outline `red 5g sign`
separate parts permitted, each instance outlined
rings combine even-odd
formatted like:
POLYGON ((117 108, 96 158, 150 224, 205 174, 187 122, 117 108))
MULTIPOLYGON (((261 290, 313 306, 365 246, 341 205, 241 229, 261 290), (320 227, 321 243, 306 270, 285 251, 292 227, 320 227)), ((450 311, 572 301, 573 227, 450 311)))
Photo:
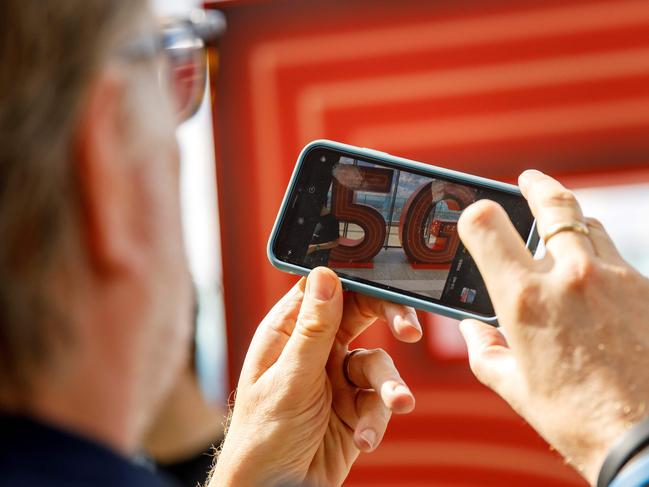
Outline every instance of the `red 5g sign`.
MULTIPOLYGON (((399 236, 403 250, 411 263, 425 265, 451 263, 459 244, 459 239, 455 222, 429 218, 438 203, 443 200, 449 210, 462 210, 474 201, 475 193, 472 189, 456 184, 439 181, 428 181, 414 191, 403 206, 399 222, 399 236), (431 246, 426 239, 432 234, 435 238, 435 243, 431 246)), ((341 263, 370 263, 381 250, 386 240, 387 224, 382 214, 373 207, 355 202, 356 192, 363 191, 387 194, 391 193, 394 171, 389 169, 362 166, 341 165, 334 167, 334 178, 332 188, 332 213, 339 221, 358 225, 365 232, 362 238, 355 240, 341 238, 337 247, 332 251, 331 260, 341 263)))
POLYGON ((403 208, 400 220, 400 238, 403 249, 411 263, 418 264, 442 264, 451 262, 457 250, 459 243, 459 237, 457 233, 457 224, 453 221, 445 221, 435 218, 427 228, 428 217, 440 202, 444 201, 449 210, 462 210, 474 201, 475 193, 472 189, 456 184, 439 181, 432 181, 424 184, 410 196, 403 208), (431 247, 426 240, 426 233, 432 233, 435 237, 435 244, 431 247))
POLYGON ((339 240, 339 245, 331 253, 331 260, 350 263, 369 262, 379 253, 385 241, 386 235, 386 222, 380 212, 370 206, 355 203, 354 196, 357 191, 367 191, 388 194, 391 188, 394 171, 390 169, 374 168, 361 166, 339 165, 334 168, 334 177, 332 187, 332 213, 341 222, 346 222, 355 224, 362 228, 364 235, 360 240, 339 240))

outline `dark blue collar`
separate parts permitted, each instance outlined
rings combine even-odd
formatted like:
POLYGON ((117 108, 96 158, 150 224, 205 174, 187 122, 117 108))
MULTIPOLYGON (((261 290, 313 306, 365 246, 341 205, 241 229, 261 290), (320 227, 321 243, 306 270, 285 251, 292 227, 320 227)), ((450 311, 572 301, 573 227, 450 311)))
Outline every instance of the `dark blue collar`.
POLYGON ((102 487, 106 486, 169 487, 173 485, 166 479, 158 475, 151 470, 88 438, 27 417, 10 415, 0 413, 0 487, 11 486, 63 486, 68 487, 87 486, 102 487))

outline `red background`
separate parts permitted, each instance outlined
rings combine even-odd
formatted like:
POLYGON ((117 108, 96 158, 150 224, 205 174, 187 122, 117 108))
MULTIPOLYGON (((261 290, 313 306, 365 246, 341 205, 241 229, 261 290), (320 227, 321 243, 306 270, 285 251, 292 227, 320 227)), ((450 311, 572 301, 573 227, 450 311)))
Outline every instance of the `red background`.
MULTIPOLYGON (((523 168, 537 167, 575 186, 649 179, 649 3, 645 1, 475 1, 297 0, 265 2, 250 1, 212 2, 228 16, 228 30, 218 49, 219 69, 212 82, 228 340, 230 384, 234 385, 253 330, 271 306, 296 280, 274 269, 267 261, 265 245, 300 148, 314 138, 327 138, 511 182, 523 168)), ((583 485, 583 481, 500 399, 477 383, 471 374, 454 323, 429 315, 422 315, 426 336, 418 346, 397 344, 384 326, 375 326, 363 341, 364 346, 381 346, 390 352, 417 397, 416 413, 393 419, 383 445, 374 454, 362 456, 346 484, 353 486, 583 485)))

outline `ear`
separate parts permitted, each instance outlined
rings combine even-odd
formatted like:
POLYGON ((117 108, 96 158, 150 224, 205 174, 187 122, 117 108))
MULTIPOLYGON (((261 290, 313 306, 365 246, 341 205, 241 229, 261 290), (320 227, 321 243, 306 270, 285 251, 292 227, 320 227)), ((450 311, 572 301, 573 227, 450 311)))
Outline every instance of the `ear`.
POLYGON ((79 199, 80 230, 89 260, 95 272, 110 273, 127 271, 137 265, 137 252, 136 237, 132 231, 131 221, 133 210, 132 194, 134 190, 133 169, 129 156, 128 130, 124 125, 124 112, 126 89, 126 80, 108 69, 103 71, 93 80, 80 109, 74 143, 75 168, 79 199))

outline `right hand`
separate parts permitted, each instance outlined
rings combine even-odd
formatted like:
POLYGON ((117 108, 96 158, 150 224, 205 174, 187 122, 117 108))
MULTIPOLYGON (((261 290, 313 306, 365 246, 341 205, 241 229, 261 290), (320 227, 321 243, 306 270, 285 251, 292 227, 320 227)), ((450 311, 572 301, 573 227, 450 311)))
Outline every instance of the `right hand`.
MULTIPOLYGON (((588 218, 589 236, 573 232, 561 232, 549 240, 545 257, 538 261, 533 259, 501 206, 483 199, 465 210, 459 222, 459 234, 475 260, 484 279, 506 338, 495 328, 475 320, 461 322, 461 329, 468 346, 471 367, 478 379, 498 393, 593 484, 608 450, 622 433, 649 413, 649 280, 638 273, 623 260, 601 224, 588 218)), ((537 171, 526 171, 519 179, 521 190, 528 201, 542 236, 553 224, 584 220, 580 206, 573 194, 553 179, 537 171)))

